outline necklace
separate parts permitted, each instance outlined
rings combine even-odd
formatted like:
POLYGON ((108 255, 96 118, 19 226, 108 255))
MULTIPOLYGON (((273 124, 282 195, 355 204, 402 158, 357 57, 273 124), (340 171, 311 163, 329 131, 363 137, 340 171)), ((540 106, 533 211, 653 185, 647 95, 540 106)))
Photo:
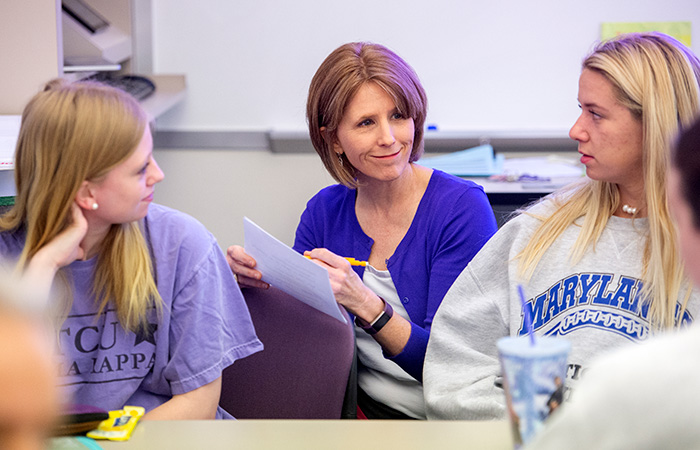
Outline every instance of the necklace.
POLYGON ((637 213, 637 209, 636 207, 632 207, 626 204, 625 203, 622 207, 623 212, 624 212, 633 216, 637 213))

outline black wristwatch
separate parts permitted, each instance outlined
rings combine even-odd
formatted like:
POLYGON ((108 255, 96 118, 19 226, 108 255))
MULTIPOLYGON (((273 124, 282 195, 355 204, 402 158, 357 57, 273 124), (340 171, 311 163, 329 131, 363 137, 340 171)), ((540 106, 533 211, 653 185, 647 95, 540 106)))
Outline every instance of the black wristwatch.
POLYGON ((365 321, 356 316, 355 319, 355 324, 359 327, 363 329, 367 334, 373 335, 379 332, 386 324, 390 320, 393 315, 393 309, 389 303, 380 297, 380 299, 384 304, 384 309, 376 319, 371 323, 365 321))

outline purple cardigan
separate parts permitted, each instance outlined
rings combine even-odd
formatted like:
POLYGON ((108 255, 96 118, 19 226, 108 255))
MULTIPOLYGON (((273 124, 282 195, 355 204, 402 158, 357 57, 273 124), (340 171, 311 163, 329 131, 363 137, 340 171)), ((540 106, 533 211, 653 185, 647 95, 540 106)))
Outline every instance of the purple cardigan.
MULTIPOLYGON (((389 358, 418 380, 422 380, 423 364, 433 317, 448 289, 473 257, 495 232, 497 227, 493 212, 482 187, 472 182, 434 170, 411 226, 393 254, 386 263, 400 298, 411 320, 411 335, 401 354, 389 358)), ((323 189, 309 201, 297 227, 294 249, 299 252, 316 248, 326 248, 341 256, 367 261, 374 241, 363 232, 355 213, 355 191, 342 185, 334 185, 323 189)), ((353 266, 361 279, 365 270, 362 266, 353 266)))

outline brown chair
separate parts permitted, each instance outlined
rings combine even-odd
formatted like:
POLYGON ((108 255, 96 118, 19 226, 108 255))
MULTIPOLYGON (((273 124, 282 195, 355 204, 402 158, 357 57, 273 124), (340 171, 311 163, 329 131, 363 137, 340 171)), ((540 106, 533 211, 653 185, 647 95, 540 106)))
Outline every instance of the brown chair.
POLYGON ((237 419, 329 419, 352 418, 356 417, 356 375, 354 326, 345 312, 347 323, 343 323, 271 286, 268 290, 248 288, 243 291, 258 336, 264 345, 264 350, 237 361, 223 372, 220 405, 237 419))

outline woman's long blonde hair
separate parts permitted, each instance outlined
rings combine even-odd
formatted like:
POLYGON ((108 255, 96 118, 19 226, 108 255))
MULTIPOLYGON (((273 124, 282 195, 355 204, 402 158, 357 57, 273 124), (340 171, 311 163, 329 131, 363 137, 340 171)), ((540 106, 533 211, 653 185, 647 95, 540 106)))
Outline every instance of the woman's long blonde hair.
MULTIPOLYGON (((147 116, 136 100, 120 90, 92 82, 68 83, 62 80, 54 80, 32 99, 24 110, 15 156, 16 199, 13 208, 0 219, 0 230, 21 230, 26 236, 25 245, 16 265, 21 271, 38 251, 65 229, 71 222, 71 207, 83 180, 97 180, 130 156, 139 143, 148 124, 147 116)), ((100 313, 112 299, 122 328, 136 332, 145 329, 148 308, 154 307, 160 312, 161 300, 154 280, 151 256, 141 230, 141 224, 133 222, 112 225, 100 249, 93 284, 93 294, 100 303, 100 313)), ((63 268, 59 275, 67 280, 71 279, 69 269, 63 268)), ((67 309, 72 301, 69 296, 67 309)))
MULTIPOLYGON (((612 85, 619 103, 629 109, 643 126, 643 176, 649 227, 643 258, 643 296, 649 303, 649 320, 655 328, 672 327, 676 321, 676 308, 683 286, 688 286, 682 304, 684 309, 690 293, 679 254, 675 228, 668 209, 666 182, 666 172, 669 162, 672 142, 680 127, 690 124, 697 115, 700 104, 700 62, 694 54, 675 39, 660 33, 632 33, 601 43, 583 60, 583 68, 595 71, 603 75, 612 85)), ((594 248, 609 219, 620 205, 617 185, 608 182, 585 179, 578 183, 548 196, 555 204, 555 212, 547 218, 541 218, 542 222, 518 257, 519 276, 529 280, 545 252, 565 230, 582 216, 583 221, 579 235, 572 250, 571 260, 578 263, 588 248, 594 248)))

